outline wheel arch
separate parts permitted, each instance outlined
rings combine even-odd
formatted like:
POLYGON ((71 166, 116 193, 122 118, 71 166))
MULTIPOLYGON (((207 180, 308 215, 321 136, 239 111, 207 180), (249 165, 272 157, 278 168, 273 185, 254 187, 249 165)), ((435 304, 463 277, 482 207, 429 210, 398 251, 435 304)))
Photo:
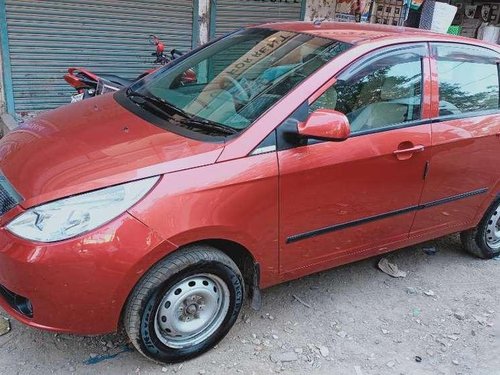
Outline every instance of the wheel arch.
POLYGON ((487 196, 483 201, 481 205, 477 210, 476 215, 472 223, 472 228, 478 225, 484 217, 487 212, 494 203, 500 199, 500 178, 493 186, 492 184, 492 188, 487 195, 487 196))
MULTIPOLYGON (((207 239, 209 240, 204 240, 190 244, 189 246, 204 245, 208 245, 220 250, 235 262, 243 276, 246 285, 251 285, 253 281, 255 269, 258 264, 251 252, 245 247, 239 243, 231 240, 223 239, 207 239)), ((258 276, 260 280, 260 275, 258 275, 258 276)))

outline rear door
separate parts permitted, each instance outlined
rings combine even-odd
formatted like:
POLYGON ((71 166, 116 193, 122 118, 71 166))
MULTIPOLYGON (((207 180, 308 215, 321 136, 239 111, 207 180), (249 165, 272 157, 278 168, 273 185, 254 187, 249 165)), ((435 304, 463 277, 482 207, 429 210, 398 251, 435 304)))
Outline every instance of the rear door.
POLYGON ((488 192, 498 179, 500 172, 500 144, 498 136, 500 132, 499 89, 499 54, 493 50, 465 44, 447 43, 434 43, 432 47, 432 66, 439 82, 435 86, 432 131, 432 154, 421 202, 423 209, 418 212, 412 230, 412 235, 416 236, 430 231, 440 233, 463 229, 471 225, 479 207, 487 197, 488 192))
POLYGON ((315 266, 319 269, 354 260, 374 252, 386 252, 387 244, 407 239, 423 187, 426 164, 429 159, 430 127, 428 122, 430 81, 426 43, 388 48, 365 57, 342 73, 335 84, 312 98, 294 113, 278 130, 278 155, 280 175, 280 272, 303 272, 305 266, 315 266), (351 123, 352 137, 343 142, 310 142, 306 144, 289 144, 283 132, 290 123, 305 120, 310 112, 321 108, 334 109, 346 114, 351 123))

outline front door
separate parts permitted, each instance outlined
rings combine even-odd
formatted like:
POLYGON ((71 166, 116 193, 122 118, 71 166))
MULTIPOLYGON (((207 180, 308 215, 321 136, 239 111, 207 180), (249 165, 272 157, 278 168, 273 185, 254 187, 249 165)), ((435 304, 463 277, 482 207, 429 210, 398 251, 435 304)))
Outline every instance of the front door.
POLYGON ((429 89, 429 70, 426 44, 416 44, 377 52, 343 72, 335 83, 311 103, 305 103, 278 130, 278 154, 280 177, 280 272, 301 274, 300 268, 315 266, 319 269, 348 262, 368 252, 384 252, 388 243, 407 239, 423 188, 425 170, 429 159, 430 127, 426 120, 430 107, 423 94, 429 89), (344 142, 309 142, 305 145, 289 143, 280 131, 294 121, 303 121, 309 113, 320 108, 335 109, 347 115, 351 125, 352 136, 344 142))

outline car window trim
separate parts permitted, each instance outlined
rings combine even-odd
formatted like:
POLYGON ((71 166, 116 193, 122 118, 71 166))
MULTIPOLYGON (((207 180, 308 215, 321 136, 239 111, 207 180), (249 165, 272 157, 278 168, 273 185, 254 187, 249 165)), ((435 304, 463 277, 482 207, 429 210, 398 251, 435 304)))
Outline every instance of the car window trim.
POLYGON ((253 156, 268 153, 275 152, 277 151, 277 147, 274 143, 274 145, 264 146, 255 148, 249 155, 249 156, 253 156))
POLYGON ((350 76, 358 72, 362 69, 373 60, 387 54, 406 50, 411 49, 416 49, 420 46, 426 52, 420 57, 424 58, 430 56, 429 46, 428 48, 427 42, 417 41, 419 42, 407 42, 400 44, 383 47, 370 52, 362 56, 355 60, 349 65, 343 68, 336 76, 337 80, 346 80, 350 78, 350 76))
POLYGON ((274 130, 260 142, 259 145, 254 148, 247 156, 252 156, 264 154, 268 153, 272 153, 277 151, 277 144, 278 146, 277 139, 276 130, 274 130))
POLYGON ((386 131, 396 130, 400 129, 413 127, 432 123, 432 118, 426 118, 424 119, 414 120, 406 122, 402 122, 398 123, 385 127, 352 133, 350 137, 354 137, 367 135, 376 133, 380 133, 386 131))
POLYGON ((476 111, 472 112, 468 112, 457 114, 448 115, 435 117, 431 119, 430 119, 432 123, 436 123, 456 120, 472 118, 479 117, 488 116, 498 114, 500 114, 500 108, 497 109, 485 110, 476 111))
POLYGON ((484 50, 490 52, 492 52, 497 55, 497 63, 500 63, 500 52, 489 46, 473 44, 460 41, 459 42, 455 41, 442 41, 432 40, 428 42, 430 46, 431 58, 436 58, 435 54, 434 47, 438 45, 446 45, 455 47, 459 47, 461 46, 465 48, 484 50))

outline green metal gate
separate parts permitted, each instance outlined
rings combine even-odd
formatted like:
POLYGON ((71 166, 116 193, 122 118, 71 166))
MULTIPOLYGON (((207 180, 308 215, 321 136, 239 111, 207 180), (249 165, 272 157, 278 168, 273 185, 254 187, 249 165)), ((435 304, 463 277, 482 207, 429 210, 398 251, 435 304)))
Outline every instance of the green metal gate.
POLYGON ((266 22, 285 21, 296 21, 304 19, 305 1, 299 0, 241 0, 215 0, 215 4, 212 7, 212 22, 212 36, 217 37, 226 34, 246 25, 257 24, 266 22))
POLYGON ((153 67, 151 54, 155 48, 148 43, 149 34, 156 34, 164 41, 167 49, 176 48, 187 51, 192 46, 193 1, 189 0, 93 0, 46 0, 42 1, 28 0, 0 0, 6 20, 7 45, 3 40, 2 50, 9 60, 11 101, 13 101, 15 112, 20 113, 54 108, 69 102, 72 89, 62 78, 68 66, 78 66, 87 68, 96 73, 112 73, 128 78, 134 78, 147 69, 153 67))

